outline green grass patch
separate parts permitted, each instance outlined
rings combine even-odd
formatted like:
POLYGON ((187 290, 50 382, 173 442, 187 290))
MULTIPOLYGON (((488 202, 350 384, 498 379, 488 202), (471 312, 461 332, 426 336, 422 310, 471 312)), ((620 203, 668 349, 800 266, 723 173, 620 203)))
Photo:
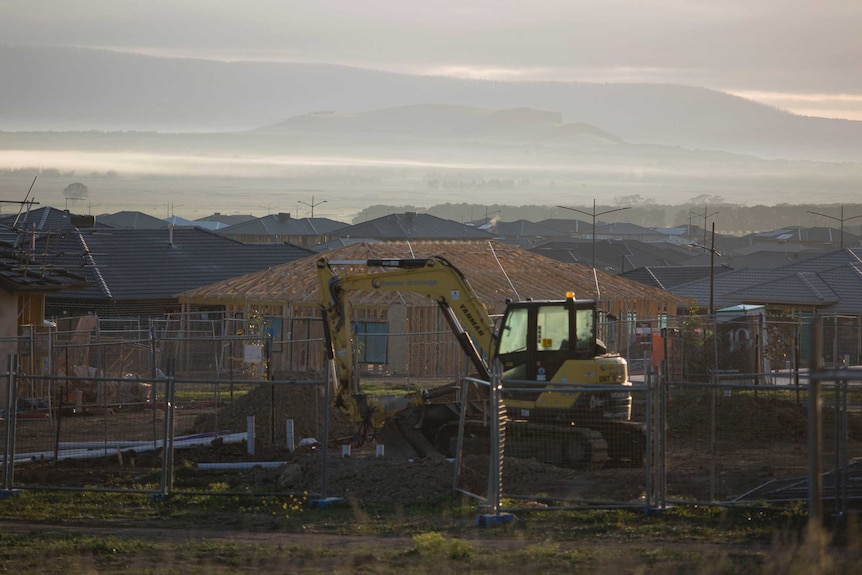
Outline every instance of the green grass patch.
POLYGON ((302 496, 224 495, 224 483, 214 482, 197 494, 163 498, 134 494, 25 491, 0 501, 0 573, 126 572, 131 573, 247 573, 263 571, 307 573, 332 572, 383 574, 480 573, 508 574, 593 572, 648 573, 846 573, 862 571, 862 540, 853 515, 847 523, 829 530, 809 530, 803 508, 731 509, 682 505, 651 516, 633 510, 549 511, 520 511, 515 522, 494 527, 476 527, 476 508, 453 501, 434 505, 365 507, 356 502, 322 509, 311 507, 302 496))

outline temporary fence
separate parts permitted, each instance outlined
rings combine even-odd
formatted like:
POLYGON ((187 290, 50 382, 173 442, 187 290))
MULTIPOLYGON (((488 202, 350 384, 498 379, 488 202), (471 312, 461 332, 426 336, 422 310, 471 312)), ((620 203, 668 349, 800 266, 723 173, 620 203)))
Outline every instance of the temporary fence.
MULTIPOLYGON (((491 507, 503 509, 532 508, 590 508, 627 507, 646 510, 660 505, 658 494, 659 479, 657 423, 657 388, 650 378, 622 389, 619 385, 543 384, 540 393, 585 398, 594 405, 608 400, 611 395, 631 394, 635 405, 632 420, 603 420, 589 419, 577 422, 549 417, 530 418, 527 414, 519 415, 506 407, 506 394, 538 394, 536 382, 500 381, 492 376, 488 389, 499 389, 498 396, 491 395, 487 418, 490 457, 463 456, 458 481, 479 498, 486 493, 491 507), (495 433, 499 433, 499 440, 494 440, 495 433)), ((465 430, 464 437, 469 439, 469 430, 465 430)))
MULTIPOLYGON (((644 425, 644 465, 621 465, 610 456, 604 465, 589 460, 576 466, 566 461, 567 447, 566 430, 538 427, 530 450, 513 448, 512 418, 503 427, 503 447, 491 459, 499 459, 501 467, 498 505, 561 508, 624 507, 648 511, 673 505, 758 506, 807 506, 813 517, 827 513, 842 515, 862 500, 858 486, 862 472, 862 369, 850 367, 846 355, 831 353, 838 366, 824 367, 824 342, 834 342, 835 330, 826 329, 831 318, 809 322, 764 325, 759 322, 703 322, 687 331, 695 337, 686 338, 682 329, 671 325, 656 330, 653 342, 661 352, 632 386, 633 421, 644 425), (803 357, 808 366, 757 371, 751 368, 769 365, 768 339, 758 341, 768 330, 789 332, 795 359, 803 357), (704 352, 704 341, 712 344, 713 354, 704 352), (683 372, 693 376, 689 381, 680 377, 683 372), (754 337, 741 337, 747 329, 754 337)), ((601 386, 549 385, 543 390, 599 395, 607 390, 601 386)), ((610 451, 615 440, 612 427, 597 425, 610 451)), ((475 477, 478 469, 468 469, 463 477, 475 477)), ((502 382, 502 390, 507 388, 520 382, 502 382)), ((598 436, 593 437, 594 445, 602 446, 598 436)), ((495 494, 489 482, 488 496, 495 494)))
MULTIPOLYGON (((87 334, 51 332, 18 343, 18 349, 35 350, 9 363, 3 387, 3 489, 56 489, 138 491, 156 495, 200 491, 228 493, 242 485, 242 493, 353 497, 360 501, 419 501, 454 491, 494 509, 622 507, 648 511, 672 504, 797 506, 807 502, 815 513, 842 513, 862 498, 854 489, 862 474, 862 376, 851 336, 858 325, 838 317, 808 322, 745 317, 730 321, 707 318, 662 319, 636 327, 642 357, 631 372, 632 422, 537 422, 526 442, 524 422, 505 408, 508 392, 535 392, 535 382, 502 381, 496 371, 488 382, 469 376, 470 366, 456 355, 445 333, 381 334, 367 328, 358 339, 357 369, 373 393, 451 390, 446 408, 464 415, 454 418, 435 446, 453 447, 441 457, 401 457, 392 446, 334 410, 321 339, 275 340, 268 333, 200 332, 184 337, 172 329, 117 329, 87 334), (276 354, 301 359, 295 364, 275 362, 276 354), (49 350, 46 361, 32 361, 40 349, 49 350), (597 449, 599 456, 585 455, 584 449, 597 449)), ((582 395, 597 402, 619 387, 544 383, 543 391, 582 395)))
MULTIPOLYGON (((3 412, 3 489, 53 489, 99 491, 140 491, 152 494, 166 494, 201 489, 201 478, 196 474, 177 475, 177 471, 193 463, 220 469, 266 467, 260 456, 291 459, 296 449, 312 450, 323 444, 329 420, 323 405, 324 381, 282 381, 238 380, 228 383, 175 378, 174 361, 167 361, 167 375, 148 380, 61 376, 44 379, 28 375, 46 392, 41 400, 19 397, 21 374, 14 372, 12 359, 5 383, 5 404, 16 407, 3 412), (305 438, 314 438, 311 444, 302 442, 305 438)), ((315 493, 325 492, 322 472, 312 470, 315 479, 298 483, 294 490, 315 493)))

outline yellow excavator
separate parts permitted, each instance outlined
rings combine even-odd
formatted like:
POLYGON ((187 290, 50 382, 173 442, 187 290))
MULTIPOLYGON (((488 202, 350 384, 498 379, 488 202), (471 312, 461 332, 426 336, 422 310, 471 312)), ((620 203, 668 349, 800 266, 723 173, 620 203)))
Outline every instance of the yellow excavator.
POLYGON ((506 454, 517 457, 535 457, 546 463, 571 467, 642 466, 646 445, 643 425, 631 421, 632 399, 626 361, 619 354, 609 353, 596 335, 597 312, 594 300, 577 300, 571 292, 562 300, 508 301, 503 316, 496 324, 464 276, 453 264, 441 257, 403 259, 330 260, 324 257, 317 261, 321 308, 329 357, 334 366, 335 404, 366 430, 398 430, 420 457, 434 450, 452 457, 459 425, 460 405, 469 405, 472 411, 464 416, 463 448, 486 451, 488 414, 479 407, 483 402, 456 402, 453 385, 409 394, 385 395, 363 393, 360 386, 349 296, 355 292, 405 291, 418 293, 437 303, 457 339, 476 370, 478 379, 488 380, 491 363, 498 359, 502 367, 502 386, 506 417, 506 454))

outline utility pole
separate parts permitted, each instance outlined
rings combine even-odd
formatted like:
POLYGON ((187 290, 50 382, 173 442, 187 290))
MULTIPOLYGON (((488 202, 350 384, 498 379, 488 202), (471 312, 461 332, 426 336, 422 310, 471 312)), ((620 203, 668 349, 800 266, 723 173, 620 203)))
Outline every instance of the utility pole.
POLYGON ((722 256, 715 248, 715 221, 712 224, 712 230, 711 243, 710 247, 695 243, 690 243, 689 247, 696 247, 710 252, 710 267, 709 290, 709 316, 712 317, 714 313, 714 301, 715 255, 722 256))
POLYGON ((592 268, 595 269, 596 258, 595 257, 596 231, 596 217, 613 212, 629 209, 631 207, 625 207, 612 209, 596 213, 596 203, 594 198, 593 203, 593 209, 591 213, 574 208, 560 205, 556 207, 581 213, 592 217, 592 268))

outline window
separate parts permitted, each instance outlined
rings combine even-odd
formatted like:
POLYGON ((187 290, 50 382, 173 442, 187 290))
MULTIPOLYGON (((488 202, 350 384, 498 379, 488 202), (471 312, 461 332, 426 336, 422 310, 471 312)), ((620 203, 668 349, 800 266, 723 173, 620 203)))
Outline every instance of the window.
POLYGON ((499 355, 527 350, 528 325, 529 316, 527 308, 514 308, 507 314, 505 322, 500 331, 500 340, 498 350, 499 355))
POLYGON ((554 306, 541 306, 538 311, 537 318, 537 336, 536 349, 540 351, 555 351, 564 349, 568 346, 569 334, 569 311, 567 307, 556 305, 554 306))
POLYGON ((580 351, 590 351, 595 337, 594 313, 592 309, 576 310, 576 334, 577 338, 576 349, 580 351))

